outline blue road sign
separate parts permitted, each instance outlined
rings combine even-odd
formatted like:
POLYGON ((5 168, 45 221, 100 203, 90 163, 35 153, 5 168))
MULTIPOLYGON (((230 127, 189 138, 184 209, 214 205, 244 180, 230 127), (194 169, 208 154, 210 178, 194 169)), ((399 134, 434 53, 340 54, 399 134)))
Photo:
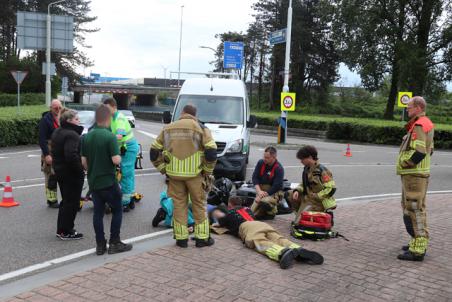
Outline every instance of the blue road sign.
POLYGON ((228 41, 224 42, 224 54, 223 67, 226 69, 241 69, 242 67, 243 58, 244 46, 243 42, 226 42, 228 41))
POLYGON ((285 29, 278 30, 271 33, 270 33, 269 37, 269 41, 271 45, 279 44, 281 43, 285 43, 286 41, 286 29, 284 28, 285 29))

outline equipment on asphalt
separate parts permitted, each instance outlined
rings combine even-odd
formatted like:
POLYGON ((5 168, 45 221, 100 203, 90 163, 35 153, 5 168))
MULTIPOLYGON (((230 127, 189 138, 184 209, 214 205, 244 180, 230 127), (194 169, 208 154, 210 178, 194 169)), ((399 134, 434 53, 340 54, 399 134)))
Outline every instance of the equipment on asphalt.
POLYGON ((231 180, 227 178, 223 177, 222 177, 215 180, 212 186, 212 190, 208 193, 207 199, 207 203, 211 205, 217 206, 222 204, 222 203, 227 206, 230 195, 233 188, 233 184, 231 180))
MULTIPOLYGON (((234 183, 237 189, 234 194, 242 199, 242 205, 248 207, 252 205, 256 196, 256 190, 252 182, 250 181, 248 182, 236 182, 234 183)), ((280 201, 277 207, 278 209, 277 215, 287 214, 292 212, 291 205, 290 207, 288 196, 288 192, 299 185, 296 183, 292 183, 284 179, 283 188, 284 193, 285 191, 284 197, 280 201)))
POLYGON ((0 207, 10 207, 19 206, 19 202, 17 202, 14 200, 13 193, 12 189, 10 176, 6 176, 2 201, 0 203, 0 207))
POLYGON ((345 152, 344 156, 348 157, 352 157, 352 153, 351 151, 350 144, 347 144, 346 154, 345 152))

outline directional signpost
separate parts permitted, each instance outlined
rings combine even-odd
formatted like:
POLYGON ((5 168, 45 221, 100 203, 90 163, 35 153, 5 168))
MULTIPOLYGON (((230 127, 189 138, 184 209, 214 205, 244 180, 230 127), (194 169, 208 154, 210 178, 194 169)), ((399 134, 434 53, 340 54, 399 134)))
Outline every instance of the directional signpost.
POLYGON ((242 67, 243 60, 244 46, 243 42, 231 42, 225 41, 224 44, 224 51, 223 68, 226 69, 241 69, 242 67))
POLYGON ((279 44, 287 42, 286 41, 286 29, 284 28, 285 29, 278 30, 271 33, 270 33, 269 37, 269 41, 271 45, 279 44))
POLYGON ((28 71, 10 71, 11 74, 15 80, 17 84, 17 106, 18 106, 17 111, 19 114, 20 108, 20 86, 23 81, 27 75, 28 73, 28 71))

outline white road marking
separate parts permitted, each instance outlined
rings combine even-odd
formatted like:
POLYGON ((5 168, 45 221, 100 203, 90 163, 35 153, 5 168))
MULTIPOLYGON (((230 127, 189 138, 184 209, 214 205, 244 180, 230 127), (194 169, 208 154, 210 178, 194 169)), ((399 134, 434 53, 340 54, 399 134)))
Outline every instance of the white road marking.
POLYGON ((157 139, 157 135, 141 130, 138 130, 136 131, 144 135, 155 139, 156 137, 157 139))
POLYGON ((39 154, 31 154, 26 156, 29 158, 41 157, 41 155, 39 154))
MULTIPOLYGON (((43 182, 42 184, 37 184, 29 185, 21 186, 13 187, 13 189, 21 189, 33 187, 44 186, 43 182)), ((0 191, 3 191, 4 189, 5 188, 0 188, 0 191)))
POLYGON ((7 159, 9 157, 0 157, 0 159, 7 159))
MULTIPOLYGON (((367 195, 351 197, 341 198, 336 199, 336 201, 342 201, 361 200, 375 200, 390 197, 400 197, 402 193, 387 193, 385 194, 367 195)), ((452 190, 442 190, 438 191, 427 191, 427 194, 448 194, 452 193, 452 190)))
MULTIPOLYGON (((1 275, 0 276, 0 282, 14 278, 40 270, 46 268, 59 264, 74 260, 95 253, 95 248, 90 249, 79 252, 58 258, 33 265, 14 271, 1 275)), ((129 243, 134 243, 140 241, 167 234, 172 232, 172 229, 164 230, 131 238, 124 240, 124 242, 129 243)))
POLYGON ((0 153, 0 156, 6 155, 10 155, 21 154, 35 152, 40 152, 40 149, 34 149, 36 150, 22 151, 14 152, 0 153))

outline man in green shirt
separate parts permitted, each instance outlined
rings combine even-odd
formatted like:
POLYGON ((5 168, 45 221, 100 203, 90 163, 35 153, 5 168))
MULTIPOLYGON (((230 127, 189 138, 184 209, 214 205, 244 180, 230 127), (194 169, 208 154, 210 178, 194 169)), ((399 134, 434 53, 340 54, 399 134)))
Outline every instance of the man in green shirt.
POLYGON ((94 210, 93 223, 96 236, 96 255, 103 255, 107 250, 103 224, 103 218, 105 211, 105 205, 107 202, 112 210, 112 217, 108 253, 111 254, 129 251, 133 246, 120 241, 120 231, 122 220, 122 198, 121 191, 117 182, 115 172, 115 167, 121 163, 121 158, 119 154, 119 150, 115 135, 110 132, 110 111, 105 105, 101 105, 96 111, 96 127, 85 136, 82 143, 82 163, 88 174, 88 181, 94 204, 94 210))

